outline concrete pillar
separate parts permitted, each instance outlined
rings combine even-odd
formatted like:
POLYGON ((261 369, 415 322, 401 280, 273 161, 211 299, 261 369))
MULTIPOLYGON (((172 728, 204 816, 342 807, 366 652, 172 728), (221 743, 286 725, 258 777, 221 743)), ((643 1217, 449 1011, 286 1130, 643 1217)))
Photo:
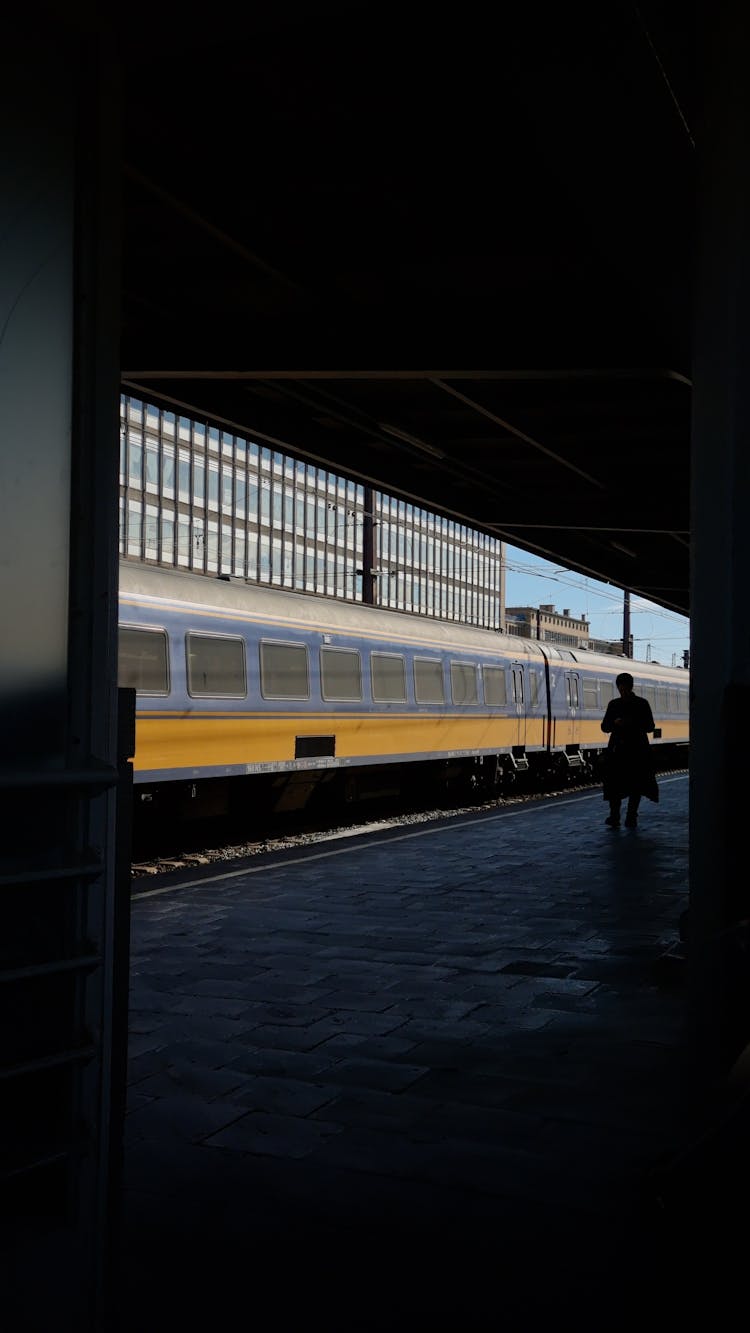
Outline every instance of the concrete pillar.
POLYGON ((703 8, 703 30, 696 45, 702 62, 703 117, 695 129, 698 155, 692 462, 691 731, 689 970, 691 1031, 701 1077, 720 1081, 744 1043, 750 1041, 749 955, 740 923, 750 917, 750 876, 747 869, 748 807, 748 761, 750 751, 750 269, 750 23, 746 6, 703 8))
POLYGON ((13 1018, 0 1026, 0 1099, 3 1114, 0 1171, 0 1317, 8 1328, 105 1328, 108 1233, 110 1217, 111 1087, 117 1056, 112 1044, 115 987, 116 807, 129 765, 118 766, 116 652, 119 267, 117 250, 119 159, 116 82, 103 35, 84 11, 59 22, 42 5, 24 30, 23 10, 7 21, 0 46, 0 98, 2 126, 0 216, 0 789, 4 825, 0 849, 0 967, 4 1012, 13 1018))

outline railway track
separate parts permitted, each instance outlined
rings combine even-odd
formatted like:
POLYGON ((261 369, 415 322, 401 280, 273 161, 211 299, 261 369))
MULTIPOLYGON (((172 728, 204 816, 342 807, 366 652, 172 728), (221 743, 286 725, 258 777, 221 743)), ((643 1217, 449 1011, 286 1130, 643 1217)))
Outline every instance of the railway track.
MULTIPOLYGON (((226 841, 220 838, 211 843, 207 829, 205 845, 180 852, 134 860, 131 866, 131 879, 138 880, 185 869, 246 859, 258 855, 387 829, 424 823, 456 816, 470 815, 529 802, 558 798, 582 791, 595 791, 600 782, 569 783, 561 788, 535 790, 473 801, 448 802, 429 808, 391 808, 367 815, 352 812, 349 818, 342 819, 340 810, 332 812, 330 822, 319 819, 313 824, 309 822, 303 826, 271 829, 262 836, 234 837, 226 841)), ((687 773, 687 768, 665 767, 657 770, 657 775, 687 773)), ((192 842, 197 841, 193 831, 192 842)))

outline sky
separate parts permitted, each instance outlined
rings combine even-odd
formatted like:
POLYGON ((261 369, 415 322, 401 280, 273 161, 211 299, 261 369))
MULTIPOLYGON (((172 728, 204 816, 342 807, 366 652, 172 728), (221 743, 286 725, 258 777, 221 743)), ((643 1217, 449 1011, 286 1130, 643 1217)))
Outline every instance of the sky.
MULTIPOLYGON (((571 616, 580 618, 585 615, 590 622, 592 637, 610 639, 622 636, 624 594, 616 585, 601 583, 507 544, 506 549, 506 606, 538 606, 542 603, 551 603, 559 613, 568 608, 571 616)), ((634 639, 633 654, 635 660, 654 661, 668 665, 683 665, 682 652, 690 647, 689 620, 676 612, 668 611, 631 593, 631 633, 634 639)))

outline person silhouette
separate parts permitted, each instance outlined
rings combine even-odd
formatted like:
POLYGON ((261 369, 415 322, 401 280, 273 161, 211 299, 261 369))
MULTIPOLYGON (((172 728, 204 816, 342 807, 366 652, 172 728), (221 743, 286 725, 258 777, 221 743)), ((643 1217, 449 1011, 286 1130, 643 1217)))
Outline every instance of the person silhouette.
POLYGON ((623 672, 615 678, 619 696, 608 703, 600 728, 610 736, 605 758, 604 770, 603 799, 609 803, 610 813, 604 823, 611 828, 620 828, 621 800, 628 798, 625 826, 632 829, 637 827, 639 806, 642 795, 656 803, 659 798, 648 735, 656 729, 651 708, 646 699, 634 693, 634 681, 631 673, 623 672))

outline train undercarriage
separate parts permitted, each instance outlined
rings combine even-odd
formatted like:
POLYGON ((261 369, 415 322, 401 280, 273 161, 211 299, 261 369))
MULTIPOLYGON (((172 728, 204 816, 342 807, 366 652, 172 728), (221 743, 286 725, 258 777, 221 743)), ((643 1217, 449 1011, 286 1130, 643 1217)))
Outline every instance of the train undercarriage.
MULTIPOLYGON (((482 800, 535 791, 555 791, 600 781, 604 748, 593 750, 570 745, 563 751, 527 751, 522 746, 505 753, 411 762, 293 770, 281 772, 134 784, 133 831, 134 854, 142 856, 164 841, 166 831, 184 841, 204 839, 208 826, 229 826, 264 831, 272 820, 276 827, 296 820, 341 812, 342 818, 354 811, 371 812, 403 802, 422 808, 463 800, 482 800)), ((654 756, 658 770, 687 767, 689 746, 685 744, 659 746, 654 756)))

